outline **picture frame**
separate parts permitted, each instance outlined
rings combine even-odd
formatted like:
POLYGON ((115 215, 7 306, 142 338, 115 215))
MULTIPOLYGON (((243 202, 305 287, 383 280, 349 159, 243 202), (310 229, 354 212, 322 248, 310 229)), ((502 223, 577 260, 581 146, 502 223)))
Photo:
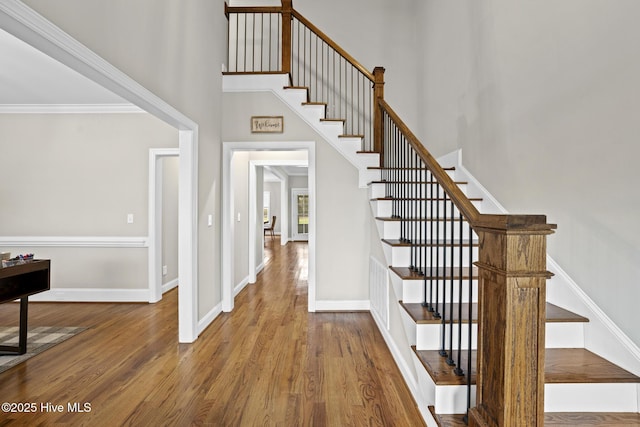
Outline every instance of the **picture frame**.
POLYGON ((283 116, 251 116, 251 133, 283 133, 284 129, 283 116))

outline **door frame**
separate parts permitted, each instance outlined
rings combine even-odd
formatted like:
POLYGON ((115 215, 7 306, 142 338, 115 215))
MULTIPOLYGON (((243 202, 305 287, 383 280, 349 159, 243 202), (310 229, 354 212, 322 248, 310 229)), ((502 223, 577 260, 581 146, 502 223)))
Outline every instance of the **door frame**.
POLYGON ((148 205, 148 272, 149 294, 149 303, 155 303, 162 299, 162 275, 161 271, 162 261, 163 230, 162 223, 162 204, 163 198, 162 196, 164 183, 163 176, 163 168, 161 160, 168 157, 179 157, 180 150, 176 148, 149 149, 149 182, 148 205))
MULTIPOLYGON (((308 249, 308 312, 315 312, 316 308, 316 230, 315 223, 316 207, 315 202, 316 184, 316 162, 315 141, 259 141, 223 142, 222 166, 223 170, 222 181, 222 265, 222 310, 227 313, 234 309, 234 285, 233 281, 234 263, 234 209, 232 197, 232 189, 231 168, 234 151, 291 151, 306 150, 308 154, 308 176, 310 223, 308 249)), ((249 227, 249 239, 255 240, 256 227, 249 227)), ((254 221, 256 213, 256 202, 254 197, 253 207, 249 206, 250 212, 253 211, 254 221)), ((254 267, 249 269, 250 272, 255 269, 255 250, 249 252, 254 252, 254 267)), ((250 247, 254 249, 250 242, 250 247)))

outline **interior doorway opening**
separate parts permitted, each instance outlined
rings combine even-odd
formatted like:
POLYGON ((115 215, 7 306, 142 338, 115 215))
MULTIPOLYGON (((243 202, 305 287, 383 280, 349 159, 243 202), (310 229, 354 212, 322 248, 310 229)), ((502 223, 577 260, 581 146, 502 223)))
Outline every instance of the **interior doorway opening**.
MULTIPOLYGON (((308 311, 315 311, 315 149, 315 142, 261 142, 223 142, 223 258, 222 263, 223 311, 233 311, 235 295, 249 283, 255 283, 257 274, 263 266, 264 254, 264 218, 263 214, 264 180, 264 171, 266 166, 271 171, 284 166, 297 167, 304 166, 308 168, 308 215, 309 219, 308 236, 308 255, 308 311), (240 157, 247 170, 248 200, 246 214, 249 224, 243 224, 243 215, 239 205, 243 197, 238 198, 238 184, 242 179, 242 173, 234 174, 233 165, 240 157), (306 160, 282 158, 282 153, 287 151, 306 152, 306 160), (238 246, 247 248, 247 259, 238 256, 238 246), (259 153, 252 157, 243 153, 259 153)), ((290 239, 290 215, 288 186, 289 178, 282 173, 281 178, 282 191, 286 196, 281 203, 281 218, 276 219, 280 224, 280 244, 285 246, 290 239)))

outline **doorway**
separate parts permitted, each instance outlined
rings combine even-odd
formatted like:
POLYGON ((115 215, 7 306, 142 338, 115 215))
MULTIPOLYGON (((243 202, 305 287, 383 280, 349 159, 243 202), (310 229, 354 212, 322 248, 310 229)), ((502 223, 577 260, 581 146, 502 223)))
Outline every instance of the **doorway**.
MULTIPOLYGON (((223 169, 222 234, 223 245, 222 256, 222 309, 226 312, 233 311, 235 292, 234 273, 235 269, 234 260, 235 247, 237 239, 235 229, 238 217, 234 207, 233 194, 232 161, 235 152, 268 151, 277 159, 277 152, 288 151, 306 151, 308 168, 308 312, 315 312, 316 308, 315 267, 316 242, 315 235, 316 231, 315 226, 315 141, 292 142, 270 141, 253 141, 249 142, 223 142, 223 158, 222 165, 223 169)), ((256 169, 264 166, 261 162, 253 161, 249 172, 251 187, 249 193, 249 223, 250 223, 248 240, 251 248, 249 255, 256 254, 254 248, 259 247, 262 251, 264 246, 262 240, 263 231, 262 212, 262 206, 260 202, 259 217, 257 206, 256 169)), ((255 273, 256 264, 254 259, 249 261, 250 269, 250 275, 255 273)), ((277 164, 277 160, 273 160, 272 164, 277 164)), ((282 227, 286 227, 283 218, 282 227)))
POLYGON ((308 189, 295 188, 291 190, 291 211, 292 233, 292 239, 295 241, 308 241, 309 225, 309 198, 308 189))

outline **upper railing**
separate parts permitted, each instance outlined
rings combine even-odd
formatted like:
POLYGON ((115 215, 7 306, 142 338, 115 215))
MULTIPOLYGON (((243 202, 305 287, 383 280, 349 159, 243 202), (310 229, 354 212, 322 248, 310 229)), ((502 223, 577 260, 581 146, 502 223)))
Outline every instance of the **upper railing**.
POLYGON ((229 21, 229 48, 228 71, 234 73, 288 73, 291 86, 308 88, 309 102, 326 104, 327 120, 342 120, 345 124, 345 135, 360 136, 363 141, 362 151, 379 153, 382 180, 386 188, 386 199, 392 201, 394 220, 401 221, 401 239, 393 244, 411 247, 411 274, 424 278, 424 307, 442 320, 440 353, 456 375, 466 376, 468 384, 468 405, 472 407, 471 390, 472 377, 476 379, 476 400, 468 415, 469 425, 543 426, 544 378, 545 282, 550 275, 546 270, 546 236, 552 233, 555 226, 548 224, 544 215, 491 215, 479 213, 478 209, 384 100, 384 68, 378 67, 371 73, 319 29, 293 9, 291 0, 282 0, 282 7, 224 7, 229 21), (477 351, 472 353, 472 289, 474 280, 478 281, 478 314, 477 351))
POLYGON ((225 5, 225 13, 229 20, 229 46, 228 71, 238 73, 267 73, 280 72, 289 74, 291 86, 308 88, 309 102, 326 105, 326 120, 341 120, 345 122, 344 136, 362 137, 362 151, 380 151, 379 142, 377 148, 374 138, 374 128, 376 124, 375 107, 376 99, 381 98, 384 81, 384 69, 378 68, 370 72, 330 38, 303 16, 292 8, 291 1, 284 0, 281 7, 230 7, 225 5))

